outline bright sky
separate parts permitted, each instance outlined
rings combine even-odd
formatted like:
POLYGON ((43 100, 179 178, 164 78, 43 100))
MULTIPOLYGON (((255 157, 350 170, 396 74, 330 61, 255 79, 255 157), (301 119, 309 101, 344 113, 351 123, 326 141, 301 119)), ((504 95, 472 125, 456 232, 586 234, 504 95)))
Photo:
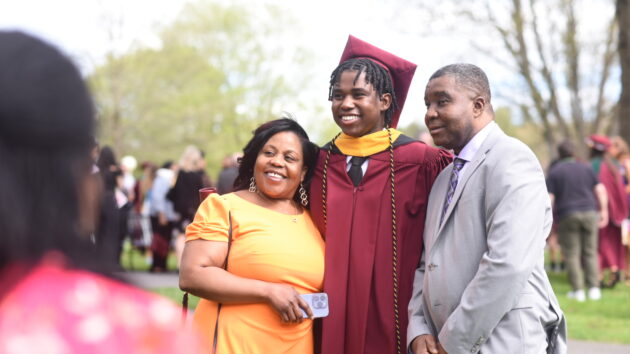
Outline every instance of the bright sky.
MULTIPOLYGON (((423 100, 424 87, 430 74, 442 66, 450 63, 464 61, 479 65, 487 72, 494 90, 504 82, 508 73, 498 65, 485 57, 472 51, 469 42, 473 35, 483 41, 484 33, 472 33, 467 37, 449 35, 442 21, 414 8, 403 0, 292 0, 267 0, 280 6, 300 22, 303 30, 294 41, 310 48, 318 57, 314 83, 309 81, 309 94, 314 102, 321 100, 323 106, 328 107, 327 101, 328 77, 338 62, 349 33, 419 65, 401 119, 401 126, 414 121, 422 121, 425 112, 423 100)), ((172 21, 186 0, 21 0, 17 1, 1 0, 0 29, 17 28, 36 34, 59 46, 76 59, 84 72, 98 64, 109 50, 123 52, 132 47, 133 42, 156 45, 155 26, 172 21), (122 30, 115 35, 116 40, 112 41, 107 31, 113 18, 122 21, 122 30)), ((588 9, 591 21, 595 28, 609 17, 611 5, 588 9)), ((326 118, 331 117, 326 109, 326 118)))

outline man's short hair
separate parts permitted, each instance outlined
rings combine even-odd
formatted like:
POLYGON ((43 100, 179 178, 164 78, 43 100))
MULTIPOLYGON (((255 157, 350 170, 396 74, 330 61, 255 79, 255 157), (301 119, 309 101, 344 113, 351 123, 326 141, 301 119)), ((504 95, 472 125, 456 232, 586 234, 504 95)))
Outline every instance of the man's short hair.
POLYGON ((559 144, 557 149, 558 149, 559 158, 563 159, 565 158, 574 157, 575 151, 575 147, 572 141, 570 140, 565 140, 559 144))
POLYGON ((481 96, 485 98, 488 103, 491 101, 491 93, 487 76, 482 69, 472 64, 462 63, 457 63, 445 66, 436 71, 430 78, 430 80, 448 75, 453 76, 458 84, 465 87, 471 91, 477 96, 481 96))

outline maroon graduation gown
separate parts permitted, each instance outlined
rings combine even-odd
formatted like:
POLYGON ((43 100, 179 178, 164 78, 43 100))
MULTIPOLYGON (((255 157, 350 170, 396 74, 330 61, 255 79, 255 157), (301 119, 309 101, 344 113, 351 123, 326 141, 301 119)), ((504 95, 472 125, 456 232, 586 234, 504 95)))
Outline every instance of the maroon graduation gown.
MULTIPOLYGON (((322 321, 321 344, 321 353, 329 354, 394 353, 396 349, 394 321, 392 258, 392 218, 389 149, 370 156, 367 170, 358 187, 354 187, 346 171, 346 157, 334 146, 329 161, 327 191, 327 226, 324 226, 322 207, 322 176, 324 163, 329 144, 321 149, 310 192, 312 217, 326 241, 326 258, 324 290, 329 296, 330 315, 322 321)), ((452 159, 449 153, 401 135, 394 144, 395 183, 398 241, 399 314, 402 345, 404 352, 407 323, 407 306, 412 293, 414 273, 420 261, 427 200, 434 180, 439 173, 452 159)))
POLYGON ((606 188, 608 197, 609 222, 607 226, 599 230, 598 249, 600 269, 607 269, 613 267, 624 269, 626 265, 626 247, 622 244, 621 237, 621 230, 620 226, 623 219, 627 217, 628 213, 628 208, 627 199, 622 179, 620 175, 611 171, 606 163, 601 162, 598 176, 600 181, 606 188))

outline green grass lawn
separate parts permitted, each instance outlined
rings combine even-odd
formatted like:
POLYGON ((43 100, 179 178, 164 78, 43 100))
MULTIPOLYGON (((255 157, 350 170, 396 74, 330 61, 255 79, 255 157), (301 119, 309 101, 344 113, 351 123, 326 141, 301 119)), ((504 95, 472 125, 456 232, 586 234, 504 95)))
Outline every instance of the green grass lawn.
MULTIPOLYGON (((155 292, 163 296, 170 298, 178 304, 182 305, 182 298, 184 293, 178 288, 154 288, 148 290, 155 292)), ((194 310, 199 302, 199 298, 195 296, 189 295, 189 309, 194 310)))
MULTIPOLYGON (((148 271, 150 267, 151 263, 151 257, 141 252, 137 248, 133 248, 128 241, 123 244, 123 250, 120 259, 120 263, 124 269, 132 271, 148 271)), ((167 270, 172 271, 177 270, 177 260, 174 252, 171 250, 167 259, 167 270)))
POLYGON ((567 319, 569 337, 573 339, 630 344, 630 286, 620 283, 613 289, 602 289, 602 299, 598 301, 588 301, 580 303, 565 296, 571 289, 565 272, 559 274, 549 274, 552 285, 567 319))
MULTIPOLYGON (((613 289, 603 289, 601 301, 588 301, 581 303, 567 298, 566 294, 570 289, 566 273, 550 274, 552 285, 567 319, 570 339, 630 344, 630 286, 623 284, 619 284, 613 289)), ((150 290, 168 297, 181 304, 183 292, 176 288, 158 288, 150 290)), ((189 308, 194 310, 199 300, 195 296, 189 296, 189 308)))

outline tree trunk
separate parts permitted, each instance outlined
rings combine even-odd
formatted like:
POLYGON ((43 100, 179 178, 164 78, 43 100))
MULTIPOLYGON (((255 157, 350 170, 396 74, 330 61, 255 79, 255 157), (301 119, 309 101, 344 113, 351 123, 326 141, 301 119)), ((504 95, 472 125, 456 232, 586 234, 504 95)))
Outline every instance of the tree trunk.
POLYGON ((619 133, 626 141, 630 141, 630 46, 630 9, 628 0, 616 0, 616 15, 619 28, 618 49, 621 71, 621 84, 622 88, 618 106, 619 122, 619 133))

